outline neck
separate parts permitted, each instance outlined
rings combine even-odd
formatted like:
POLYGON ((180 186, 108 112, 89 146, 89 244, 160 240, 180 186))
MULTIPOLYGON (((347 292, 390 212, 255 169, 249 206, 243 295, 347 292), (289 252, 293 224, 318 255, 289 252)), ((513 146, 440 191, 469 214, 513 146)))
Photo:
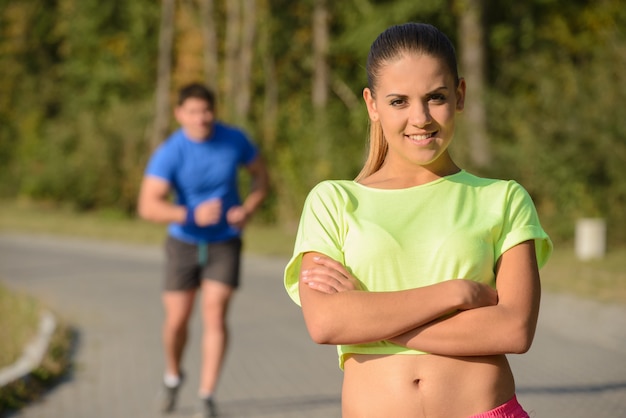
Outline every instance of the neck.
POLYGON ((396 189, 407 188, 422 185, 459 172, 460 168, 450 159, 444 164, 432 164, 428 166, 412 166, 409 170, 405 167, 399 167, 384 163, 382 167, 378 171, 362 181, 361 183, 369 186, 387 189, 396 189))
POLYGON ((211 129, 207 131, 195 131, 186 129, 183 127, 182 129, 185 136, 185 137, 194 142, 204 142, 209 140, 213 132, 214 127, 211 127, 211 129))

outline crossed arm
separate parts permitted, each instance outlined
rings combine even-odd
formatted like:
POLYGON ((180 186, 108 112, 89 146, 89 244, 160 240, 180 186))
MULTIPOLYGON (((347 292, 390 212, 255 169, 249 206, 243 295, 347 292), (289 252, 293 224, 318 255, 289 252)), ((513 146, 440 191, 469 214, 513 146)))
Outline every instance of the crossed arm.
POLYGON ((497 292, 485 285, 467 280, 451 280, 426 287, 394 292, 365 292, 358 289, 358 281, 339 263, 318 253, 308 253, 303 256, 299 288, 304 318, 313 341, 324 344, 354 344, 385 340, 414 349, 436 354, 455 356, 488 355, 526 352, 531 345, 538 317, 540 294, 540 284, 533 240, 521 243, 505 252, 498 262, 496 272, 497 292))

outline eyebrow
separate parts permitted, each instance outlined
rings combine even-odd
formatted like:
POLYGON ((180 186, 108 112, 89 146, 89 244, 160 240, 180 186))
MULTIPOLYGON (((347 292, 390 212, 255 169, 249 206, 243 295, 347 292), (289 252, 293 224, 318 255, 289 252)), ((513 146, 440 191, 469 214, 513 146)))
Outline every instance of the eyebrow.
MULTIPOLYGON (((441 91, 444 90, 448 91, 450 89, 446 86, 442 86, 432 90, 425 94, 428 95, 433 94, 441 91)), ((386 98, 393 97, 406 97, 409 95, 397 93, 391 93, 385 96, 386 98)))

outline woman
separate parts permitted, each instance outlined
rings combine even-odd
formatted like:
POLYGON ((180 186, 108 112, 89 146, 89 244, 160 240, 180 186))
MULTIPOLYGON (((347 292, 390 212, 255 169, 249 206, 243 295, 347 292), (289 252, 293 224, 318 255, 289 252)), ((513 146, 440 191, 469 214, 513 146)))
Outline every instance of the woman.
POLYGON ((538 269, 550 256, 552 245, 539 222, 534 205, 527 192, 517 182, 478 178, 457 167, 447 150, 453 138, 456 112, 463 111, 466 85, 458 75, 454 47, 442 32, 428 24, 410 23, 389 28, 373 42, 367 62, 368 86, 363 93, 371 123, 369 155, 362 171, 355 181, 324 181, 310 192, 304 207, 293 256, 285 271, 285 285, 292 299, 301 304, 307 328, 315 343, 337 345, 343 374, 342 409, 344 418, 387 417, 528 417, 516 399, 514 379, 505 354, 526 352, 532 343, 539 310, 540 284, 538 269))

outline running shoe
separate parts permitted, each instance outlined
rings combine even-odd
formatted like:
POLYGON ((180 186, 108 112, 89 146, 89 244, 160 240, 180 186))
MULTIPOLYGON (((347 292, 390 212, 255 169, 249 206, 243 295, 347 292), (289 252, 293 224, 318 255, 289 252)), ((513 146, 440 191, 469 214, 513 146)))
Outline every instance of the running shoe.
POLYGON ((203 414, 202 418, 213 418, 218 417, 218 414, 216 406, 214 401, 212 397, 200 400, 202 401, 202 406, 203 414))
POLYGON ((177 385, 172 387, 167 385, 163 382, 163 389, 161 409, 163 413, 170 413, 175 409, 178 392, 184 381, 184 373, 181 372, 179 381, 177 385))

